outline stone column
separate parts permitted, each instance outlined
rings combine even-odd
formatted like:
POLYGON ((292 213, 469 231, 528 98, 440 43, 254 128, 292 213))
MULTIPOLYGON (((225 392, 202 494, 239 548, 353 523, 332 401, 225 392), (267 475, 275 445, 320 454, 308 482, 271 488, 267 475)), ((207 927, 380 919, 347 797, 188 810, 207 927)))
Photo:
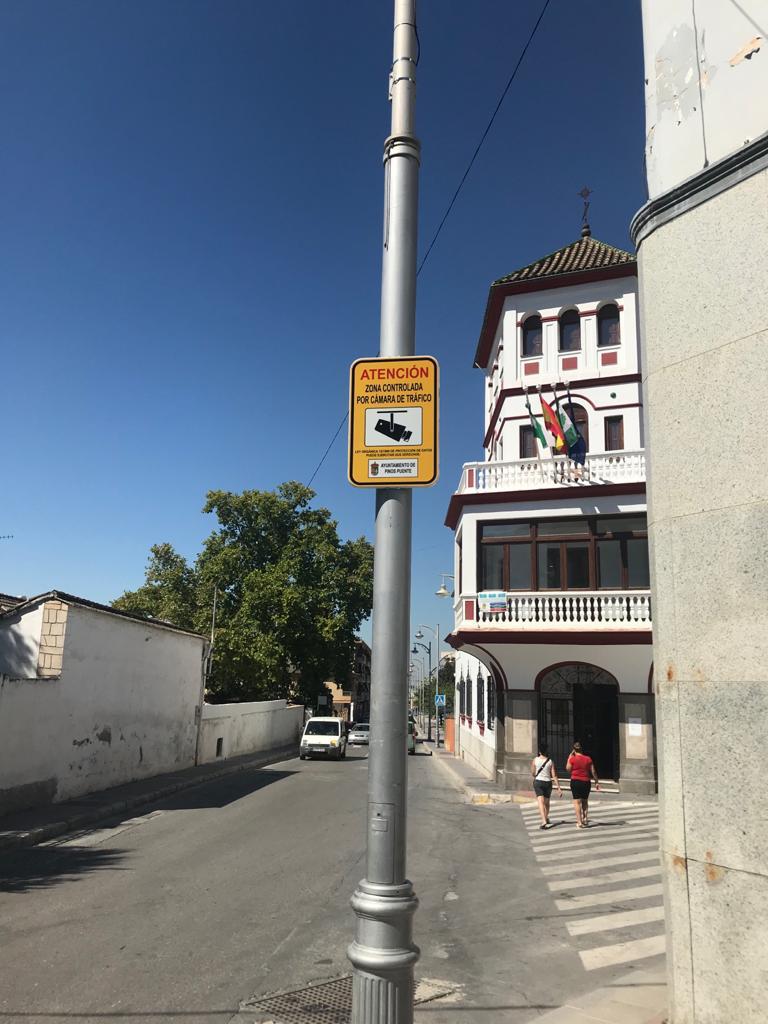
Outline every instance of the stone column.
POLYGON ((649 522, 654 610, 653 628, 661 831, 667 917, 670 1024, 765 1024, 768 980, 764 951, 768 945, 768 820, 759 781, 765 764, 768 715, 768 476, 762 463, 762 421, 768 382, 768 171, 741 165, 729 178, 725 167, 719 179, 711 165, 706 178, 715 194, 693 196, 681 214, 667 220, 662 210, 638 229, 649 463, 649 522), (706 442, 692 426, 694 419, 706 424, 706 442))
POLYGON ((505 695, 505 742, 504 765, 504 785, 507 790, 532 790, 530 763, 537 751, 538 735, 538 694, 534 691, 508 690, 505 695))
POLYGON ((654 762, 654 730, 653 695, 627 693, 619 695, 620 788, 622 793, 630 794, 651 795, 656 792, 656 774, 654 762))

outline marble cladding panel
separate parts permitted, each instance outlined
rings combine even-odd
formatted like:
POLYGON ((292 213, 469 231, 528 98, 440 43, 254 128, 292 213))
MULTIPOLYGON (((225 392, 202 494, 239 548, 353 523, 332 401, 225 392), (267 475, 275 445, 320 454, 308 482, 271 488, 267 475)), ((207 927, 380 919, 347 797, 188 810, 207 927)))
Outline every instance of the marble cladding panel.
MULTIPOLYGON (((681 681, 702 682, 717 679, 725 700, 729 682, 764 682, 768 676, 768 546, 766 539, 768 520, 768 501, 676 519, 669 524, 674 536, 672 571, 676 620, 675 659, 666 666, 665 673, 681 681)), ((657 593, 670 585, 669 571, 657 576, 657 593)), ((654 630, 658 620, 658 609, 654 617, 654 630)))
MULTIPOLYGON (((764 1024, 767 1018, 768 962, 764 952, 768 946, 768 879, 708 863, 689 862, 688 881, 691 911, 690 939, 693 955, 694 984, 693 1003, 695 1024, 764 1024)), ((688 1018, 677 1015, 671 1018, 671 1024, 688 1024, 688 1018)))
POLYGON ((680 744, 679 705, 678 685, 676 681, 660 682, 656 697, 657 746, 659 782, 659 793, 660 835, 662 849, 671 856, 686 857, 686 840, 683 791, 683 777, 680 744))
POLYGON ((753 442, 755 411, 760 408, 763 394, 768 390, 768 329, 707 353, 650 373, 645 382, 645 401, 650 413, 648 429, 651 522, 658 522, 667 518, 768 499, 768 474, 759 467, 753 442), (708 443, 697 445, 695 421, 700 417, 705 421, 708 443))
POLYGON ((659 228, 643 241, 639 253, 641 300, 645 313, 643 320, 644 367, 648 373, 700 355, 723 344, 768 329, 768 306, 765 301, 768 285, 768 170, 759 173, 659 228), (724 245, 739 258, 724 258, 724 245), (698 287, 697 282, 706 282, 706 287, 698 287))
POLYGON ((714 863, 768 878, 768 817, 755 783, 766 756, 766 724, 768 720, 768 683, 681 680, 677 686, 680 727, 687 857, 693 861, 714 863))
POLYGON ((676 1012, 669 1024, 696 1024, 693 1011, 693 966, 690 941, 690 915, 688 881, 688 865, 683 857, 663 852, 662 859, 664 870, 664 895, 667 941, 667 973, 670 1003, 676 1012))

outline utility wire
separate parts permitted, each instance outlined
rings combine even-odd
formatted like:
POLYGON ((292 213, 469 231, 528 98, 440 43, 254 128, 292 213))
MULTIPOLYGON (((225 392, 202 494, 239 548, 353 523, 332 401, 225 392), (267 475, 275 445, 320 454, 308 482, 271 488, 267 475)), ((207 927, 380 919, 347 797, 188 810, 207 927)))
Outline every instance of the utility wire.
MULTIPOLYGON (((448 218, 471 171, 473 165, 487 137, 528 50, 532 43, 551 0, 545 0, 537 20, 534 25, 496 105, 443 216, 417 269, 416 276, 418 278, 448 218)), ((311 476, 307 485, 309 487, 326 459, 335 441, 348 419, 348 410, 344 416, 323 455, 311 476)), ((418 31, 414 25, 415 32, 420 55, 420 46, 418 31)))
POLYGON ((422 259, 417 271, 417 278, 421 272, 447 220, 491 128, 515 78, 525 56, 535 36, 551 0, 545 0, 538 18, 522 50, 510 77, 499 99, 491 117, 475 149, 464 173, 422 259))

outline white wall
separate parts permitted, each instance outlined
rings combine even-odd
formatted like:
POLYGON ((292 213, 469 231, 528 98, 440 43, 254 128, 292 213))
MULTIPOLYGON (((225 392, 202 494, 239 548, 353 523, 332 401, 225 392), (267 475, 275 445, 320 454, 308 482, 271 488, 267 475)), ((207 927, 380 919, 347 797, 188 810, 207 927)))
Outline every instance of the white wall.
POLYGON ((304 721, 304 707, 299 705, 288 706, 285 700, 212 705, 204 704, 199 757, 200 764, 239 755, 271 750, 298 744, 304 721), (222 739, 221 753, 217 756, 217 742, 222 739))
POLYGON ((741 0, 737 3, 720 0, 642 0, 646 80, 646 171, 651 199, 759 137, 768 129, 768 55, 766 51, 766 8, 764 0, 741 0))
MULTIPOLYGON (((61 677, 52 679, 1 677, 0 682, 0 811, 56 801, 193 765, 197 738, 196 709, 200 700, 204 638, 69 604, 61 677)), ((36 609, 22 616, 21 630, 31 636, 36 609)))
POLYGON ((7 621, 0 632, 0 673, 19 678, 31 678, 37 675, 37 671, 43 613, 43 604, 20 617, 18 621, 7 621))

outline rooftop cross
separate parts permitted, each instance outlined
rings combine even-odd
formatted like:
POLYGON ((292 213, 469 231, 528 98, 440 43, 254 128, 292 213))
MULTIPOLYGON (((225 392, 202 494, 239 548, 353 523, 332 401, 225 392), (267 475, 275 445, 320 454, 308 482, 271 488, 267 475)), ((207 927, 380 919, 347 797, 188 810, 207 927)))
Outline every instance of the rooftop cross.
POLYGON ((581 231, 582 237, 587 237, 591 236, 591 229, 588 220, 588 213, 590 205, 589 197, 591 196, 593 190, 589 189, 586 184, 578 194, 582 198, 584 205, 582 217, 582 227, 581 231))

